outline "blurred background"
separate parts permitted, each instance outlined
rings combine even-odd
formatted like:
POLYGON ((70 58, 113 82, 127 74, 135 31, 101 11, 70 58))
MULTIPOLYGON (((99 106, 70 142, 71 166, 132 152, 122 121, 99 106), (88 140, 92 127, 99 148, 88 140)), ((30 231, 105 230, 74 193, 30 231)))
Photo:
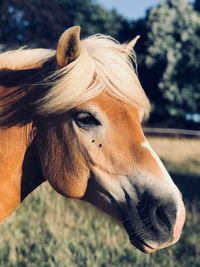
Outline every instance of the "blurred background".
POLYGON ((0 228, 0 266, 4 267, 11 266, 35 266, 43 267, 56 266, 83 267, 131 266, 140 267, 151 266, 155 267, 165 266, 200 267, 200 96, 200 0, 189 1, 185 0, 74 0, 0 0, 0 50, 3 51, 20 47, 26 45, 33 47, 55 48, 57 40, 62 32, 69 27, 75 25, 80 25, 82 29, 82 38, 97 33, 102 33, 110 35, 121 42, 126 42, 138 35, 142 36, 135 48, 138 60, 138 75, 152 106, 150 118, 144 125, 144 129, 151 144, 164 162, 175 182, 182 192, 187 208, 187 221, 182 238, 177 245, 152 255, 144 255, 131 246, 123 229, 109 218, 90 206, 74 200, 65 200, 57 194, 46 184, 37 189, 22 205, 0 228))

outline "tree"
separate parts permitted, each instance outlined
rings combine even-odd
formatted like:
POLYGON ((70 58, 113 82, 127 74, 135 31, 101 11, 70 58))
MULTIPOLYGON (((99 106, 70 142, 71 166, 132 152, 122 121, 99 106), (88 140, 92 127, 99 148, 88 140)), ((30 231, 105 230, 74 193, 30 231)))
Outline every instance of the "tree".
POLYGON ((200 0, 195 0, 194 3, 194 8, 195 10, 200 12, 200 0))
POLYGON ((64 14, 62 10, 60 10, 58 5, 56 5, 55 1, 42 0, 32 0, 28 1, 24 0, 11 0, 9 1, 5 0, 1 0, 0 5, 0 11, 1 15, 0 20, 0 42, 12 46, 22 44, 39 44, 43 46, 48 46, 53 44, 58 36, 63 30, 63 25, 69 26, 71 19, 69 14, 64 14))
POLYGON ((29 44, 38 46, 49 47, 55 45, 56 42, 60 34, 69 27, 77 24, 82 26, 82 37, 100 32, 108 34, 116 38, 119 36, 120 29, 121 31, 123 18, 114 10, 108 11, 102 7, 93 0, 78 0, 74 1, 68 0, 54 0, 50 1, 46 0, 9 0, 11 1, 1 0, 0 5, 0 42, 11 46, 23 44, 29 44))
POLYGON ((152 80, 149 80, 155 87, 150 90, 155 90, 156 94, 154 92, 154 113, 166 118, 166 116, 172 116, 181 119, 185 119, 187 113, 196 113, 200 111, 200 81, 199 77, 200 63, 200 55, 199 51, 200 43, 200 16, 186 0, 166 0, 156 7, 149 10, 146 19, 148 35, 147 38, 147 49, 144 63, 148 71, 148 78, 152 77, 152 80), (157 94, 159 97, 155 98, 157 94))
POLYGON ((78 0, 74 1, 68 0, 60 0, 60 1, 63 6, 63 10, 73 10, 73 24, 77 24, 82 26, 82 32, 83 36, 90 35, 98 33, 104 33, 112 36, 116 38, 118 35, 122 27, 122 24, 123 18, 114 10, 109 11, 102 7, 102 6, 91 0, 78 0))

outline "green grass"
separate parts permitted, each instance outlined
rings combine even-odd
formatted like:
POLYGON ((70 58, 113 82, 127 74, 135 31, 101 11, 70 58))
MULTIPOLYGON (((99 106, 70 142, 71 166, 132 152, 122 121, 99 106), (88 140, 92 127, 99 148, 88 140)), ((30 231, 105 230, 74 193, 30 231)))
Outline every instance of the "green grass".
POLYGON ((187 202, 187 221, 180 241, 175 245, 169 248, 159 251, 152 255, 147 255, 140 252, 130 245, 127 235, 121 226, 107 216, 98 211, 90 205, 79 201, 67 200, 57 194, 45 183, 28 197, 17 211, 2 224, 0 228, 0 267, 102 267, 110 267, 108 266, 127 267, 131 266, 138 267, 195 267, 200 266, 200 200, 196 199, 187 202))

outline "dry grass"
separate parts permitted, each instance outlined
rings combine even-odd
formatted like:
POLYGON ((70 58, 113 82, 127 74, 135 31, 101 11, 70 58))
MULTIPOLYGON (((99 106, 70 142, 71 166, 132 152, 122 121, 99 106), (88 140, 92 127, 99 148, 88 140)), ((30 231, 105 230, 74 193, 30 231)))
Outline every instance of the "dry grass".
POLYGON ((162 159, 165 163, 168 169, 174 172, 185 173, 200 175, 200 139, 173 138, 159 137, 149 137, 147 138, 154 149, 157 153, 162 159))

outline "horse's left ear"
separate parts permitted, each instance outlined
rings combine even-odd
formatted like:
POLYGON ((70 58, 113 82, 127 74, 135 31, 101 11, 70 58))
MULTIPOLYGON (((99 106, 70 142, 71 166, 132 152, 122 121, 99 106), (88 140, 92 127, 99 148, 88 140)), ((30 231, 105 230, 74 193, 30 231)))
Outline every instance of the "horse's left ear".
POLYGON ((126 44, 126 48, 125 49, 127 54, 130 54, 137 42, 140 37, 139 35, 137 36, 133 39, 133 40, 126 44))
POLYGON ((57 66, 62 67, 72 62, 79 57, 81 49, 80 33, 80 29, 81 30, 79 26, 74 26, 65 31, 61 36, 58 42, 56 53, 57 66))

